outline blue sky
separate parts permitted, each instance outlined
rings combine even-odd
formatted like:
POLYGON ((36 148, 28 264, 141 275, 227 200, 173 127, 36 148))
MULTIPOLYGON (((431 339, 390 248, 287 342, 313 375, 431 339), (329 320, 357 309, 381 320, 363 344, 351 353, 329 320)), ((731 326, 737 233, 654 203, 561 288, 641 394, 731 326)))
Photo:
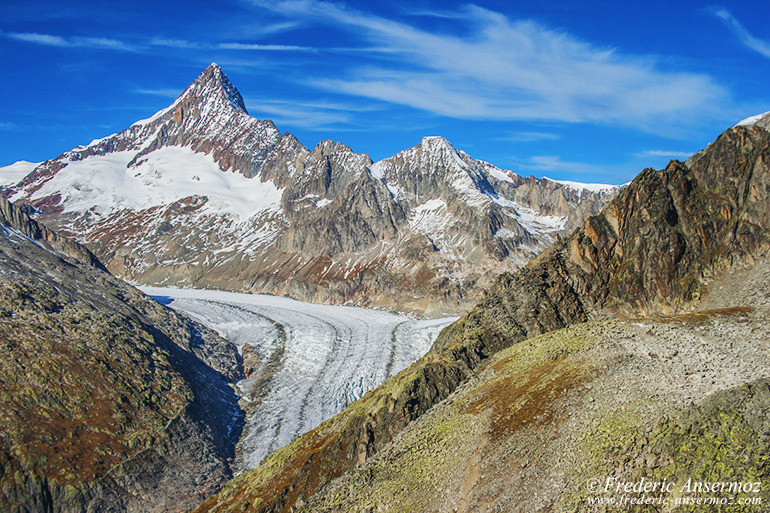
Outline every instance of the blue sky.
POLYGON ((0 86, 0 166, 22 159, 39 161, 124 128, 166 106, 211 62, 218 62, 242 94, 252 116, 274 120, 280 130, 293 133, 308 147, 331 137, 379 160, 418 143, 423 135, 441 135, 473 156, 523 174, 589 182, 624 183, 645 167, 662 167, 670 158, 685 158, 744 117, 770 110, 768 75, 770 67, 770 1, 752 1, 714 3, 689 1, 480 1, 475 3, 416 0, 383 3, 304 0, 193 1, 178 2, 8 1, 0 3, 0 63, 4 71, 0 86))

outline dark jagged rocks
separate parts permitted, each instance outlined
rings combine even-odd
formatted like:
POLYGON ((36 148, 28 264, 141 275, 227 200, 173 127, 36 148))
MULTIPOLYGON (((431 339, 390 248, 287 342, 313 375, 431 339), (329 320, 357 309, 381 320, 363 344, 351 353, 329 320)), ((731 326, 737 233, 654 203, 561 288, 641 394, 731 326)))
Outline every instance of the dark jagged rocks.
POLYGON ((83 263, 105 271, 107 270, 94 254, 85 247, 69 238, 63 237, 30 219, 21 209, 15 207, 4 197, 0 195, 0 224, 15 229, 32 240, 44 245, 48 249, 61 252, 83 263))

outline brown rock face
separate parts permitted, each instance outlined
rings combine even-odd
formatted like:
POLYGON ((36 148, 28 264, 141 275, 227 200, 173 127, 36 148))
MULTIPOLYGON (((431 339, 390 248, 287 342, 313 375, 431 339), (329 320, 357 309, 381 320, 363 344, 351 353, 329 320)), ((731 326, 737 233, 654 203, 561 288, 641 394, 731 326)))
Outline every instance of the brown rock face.
MULTIPOLYGON (((671 313, 690 310, 707 290, 708 277, 727 269, 753 263, 755 258, 765 257, 768 247, 768 183, 770 155, 770 132, 758 127, 735 127, 725 132, 706 150, 686 164, 674 160, 662 171, 646 169, 599 214, 590 218, 568 237, 559 241, 519 272, 502 276, 476 308, 458 322, 463 330, 490 329, 508 338, 536 335, 574 323, 611 314, 671 313)), ((448 330, 437 342, 437 348, 449 344, 455 336, 448 330)))
POLYGON ((76 511, 165 511, 191 508, 232 476, 228 465, 238 433, 239 411, 236 397, 229 385, 244 375, 237 349, 208 329, 178 315, 104 271, 89 251, 41 226, 0 197, 0 440, 0 510, 11 512, 76 511))
MULTIPOLYGON (((686 163, 672 161, 663 171, 645 170, 599 214, 588 219, 568 237, 560 240, 516 273, 504 273, 474 309, 442 332, 428 355, 335 417, 268 458, 263 465, 231 482, 220 494, 207 500, 197 511, 290 511, 302 508, 319 490, 388 444, 408 424, 447 397, 493 355, 521 340, 586 321, 615 315, 687 312, 696 307, 701 296, 708 296, 709 281, 727 270, 736 270, 767 259, 769 236, 770 132, 758 126, 739 126, 726 131, 709 147, 686 163)), ((328 504, 343 504, 328 495, 307 507, 336 510, 328 504)), ((553 351, 565 351, 561 341, 553 351)), ((332 496, 340 489, 331 487, 332 496)))

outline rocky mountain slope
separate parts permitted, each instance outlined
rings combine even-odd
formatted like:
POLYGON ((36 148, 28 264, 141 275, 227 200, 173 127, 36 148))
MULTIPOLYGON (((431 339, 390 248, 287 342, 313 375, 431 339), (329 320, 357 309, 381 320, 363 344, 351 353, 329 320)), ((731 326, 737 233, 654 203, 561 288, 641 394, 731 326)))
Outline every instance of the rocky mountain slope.
POLYGON ((288 133, 282 135, 270 121, 260 121, 248 115, 242 97, 216 64, 212 64, 167 108, 121 132, 74 149, 37 166, 28 176, 2 192, 15 202, 27 206, 37 219, 88 246, 115 275, 143 284, 188 286, 289 295, 302 300, 335 303, 351 301, 399 310, 455 310, 475 303, 480 293, 501 271, 515 270, 552 243, 557 233, 567 232, 604 206, 618 187, 583 187, 517 175, 471 157, 440 137, 425 137, 418 145, 377 163, 342 144, 324 140, 311 151, 288 133))
POLYGON ((232 476, 229 466, 242 417, 231 383, 243 376, 242 363, 235 347, 208 329, 172 312, 106 272, 96 258, 86 249, 37 224, 7 200, 0 197, 0 441, 0 510, 11 512, 51 511, 168 511, 192 507, 232 476))
POLYGON ((756 455, 766 454, 768 440, 764 414, 770 407, 767 315, 770 304, 770 203, 770 134, 763 124, 770 115, 727 129, 713 144, 684 163, 673 161, 663 170, 646 169, 603 210, 516 273, 502 275, 475 308, 442 332, 428 355, 327 422, 266 459, 260 467, 236 479, 196 511, 412 511, 464 511, 603 510, 590 503, 583 478, 691 477, 712 480, 770 477, 766 462, 756 455), (713 457, 720 463, 715 468, 700 465, 713 457), (723 310, 696 312, 705 307, 723 310))

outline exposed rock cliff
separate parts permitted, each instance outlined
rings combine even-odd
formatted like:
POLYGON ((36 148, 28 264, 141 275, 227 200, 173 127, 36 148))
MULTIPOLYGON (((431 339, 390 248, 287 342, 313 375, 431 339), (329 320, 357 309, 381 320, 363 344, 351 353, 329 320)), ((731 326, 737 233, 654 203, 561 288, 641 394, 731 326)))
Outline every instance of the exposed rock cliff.
POLYGON ((39 243, 47 249, 60 252, 83 263, 105 271, 103 264, 88 249, 69 238, 63 237, 32 220, 20 209, 15 207, 4 197, 0 195, 0 224, 16 229, 23 235, 34 241, 39 243))
POLYGON ((171 311, 101 269, 96 259, 86 250, 39 225, 4 199, 0 199, 0 441, 0 509, 11 512, 54 511, 164 511, 190 508, 232 476, 229 467, 241 416, 236 396, 228 384, 242 377, 242 366, 236 348, 211 331, 171 311))

